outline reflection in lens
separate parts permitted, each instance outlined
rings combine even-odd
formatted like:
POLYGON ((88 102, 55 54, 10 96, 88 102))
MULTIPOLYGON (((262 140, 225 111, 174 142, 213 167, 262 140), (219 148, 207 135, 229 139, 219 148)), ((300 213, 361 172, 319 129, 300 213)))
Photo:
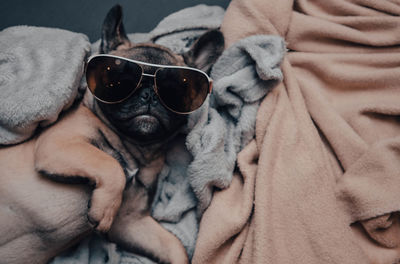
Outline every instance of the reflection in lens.
POLYGON ((90 60, 87 66, 86 73, 87 83, 90 90, 96 97, 102 101, 112 103, 121 101, 127 98, 136 88, 140 80, 142 72, 142 68, 135 63, 116 58, 104 56, 98 56, 90 60))
POLYGON ((156 83, 158 95, 164 104, 169 108, 174 111, 182 113, 189 113, 199 108, 203 103, 208 95, 209 83, 208 78, 202 73, 191 69, 171 68, 162 68, 157 71, 156 76, 156 83))

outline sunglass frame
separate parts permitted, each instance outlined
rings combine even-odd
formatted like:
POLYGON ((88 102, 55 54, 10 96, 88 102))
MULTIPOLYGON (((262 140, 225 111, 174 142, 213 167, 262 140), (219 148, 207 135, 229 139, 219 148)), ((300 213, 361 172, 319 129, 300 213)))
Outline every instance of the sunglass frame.
POLYGON ((123 57, 110 54, 98 54, 88 57, 85 67, 85 76, 87 76, 87 68, 91 60, 95 58, 102 57, 109 57, 126 61, 131 62, 136 64, 142 69, 141 76, 136 87, 124 98, 120 100, 113 102, 106 101, 99 98, 89 89, 95 98, 101 102, 107 104, 115 104, 120 103, 126 100, 136 92, 142 81, 143 76, 152 77, 154 81, 153 89, 157 96, 160 100, 164 107, 173 112, 179 114, 189 114, 195 111, 200 108, 202 104, 206 101, 207 97, 206 97, 201 105, 197 108, 191 111, 187 112, 182 112, 172 109, 167 105, 165 103, 158 93, 158 90, 156 78, 157 73, 159 70, 167 68, 172 69, 183 69, 192 70, 198 72, 202 74, 207 78, 208 82, 208 95, 212 93, 213 81, 208 75, 208 74, 201 70, 191 67, 186 66, 166 65, 156 64, 130 59, 123 57), (158 69, 153 74, 145 73, 143 66, 154 67, 158 69))

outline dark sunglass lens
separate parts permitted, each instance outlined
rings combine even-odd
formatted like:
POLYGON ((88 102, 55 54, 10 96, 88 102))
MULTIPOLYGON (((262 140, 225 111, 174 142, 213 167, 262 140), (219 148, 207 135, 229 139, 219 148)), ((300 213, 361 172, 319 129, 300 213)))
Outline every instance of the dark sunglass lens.
POLYGON ((204 102, 207 97, 209 89, 209 79, 202 73, 191 69, 169 68, 162 68, 156 72, 156 82, 158 94, 163 103, 172 110, 182 113, 189 113, 199 108, 204 102))
POLYGON ((86 76, 88 87, 95 96, 102 101, 110 103, 120 102, 128 97, 136 88, 140 80, 142 73, 141 67, 135 63, 116 58, 104 56, 99 56, 91 59, 88 64, 86 70, 86 76))

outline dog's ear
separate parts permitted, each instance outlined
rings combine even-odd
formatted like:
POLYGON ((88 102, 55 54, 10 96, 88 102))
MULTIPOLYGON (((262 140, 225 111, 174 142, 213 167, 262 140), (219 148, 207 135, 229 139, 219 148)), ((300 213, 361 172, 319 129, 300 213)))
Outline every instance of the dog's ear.
POLYGON ((210 30, 205 33, 197 39, 190 49, 190 50, 183 54, 184 62, 189 66, 194 67, 204 71, 208 73, 212 66, 224 50, 224 38, 222 32, 218 30, 210 30))
POLYGON ((100 53, 107 53, 113 50, 117 49, 118 46, 125 44, 131 44, 125 32, 124 26, 122 20, 122 7, 117 4, 109 10, 103 23, 102 31, 102 35, 100 47, 100 53))

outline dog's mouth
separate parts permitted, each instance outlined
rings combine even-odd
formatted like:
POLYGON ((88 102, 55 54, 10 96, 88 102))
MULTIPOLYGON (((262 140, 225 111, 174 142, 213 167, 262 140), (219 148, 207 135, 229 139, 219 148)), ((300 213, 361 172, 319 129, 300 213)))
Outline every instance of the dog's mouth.
POLYGON ((105 105, 103 111, 110 122, 120 134, 122 134, 139 144, 148 144, 162 141, 168 138, 178 131, 178 128, 186 122, 186 117, 173 115, 165 109, 148 106, 124 107, 126 108, 107 107, 110 105, 105 105))
POLYGON ((143 112, 136 113, 132 115, 130 115, 116 116, 114 119, 117 123, 122 124, 124 124, 128 126, 132 126, 135 125, 140 127, 144 127, 154 125, 164 126, 163 125, 162 121, 161 123, 161 118, 155 114, 143 111, 143 112))
POLYGON ((154 116, 146 114, 142 114, 144 115, 138 115, 134 117, 129 120, 130 126, 140 128, 141 133, 149 135, 154 134, 158 131, 161 124, 159 120, 154 116))
POLYGON ((137 140, 147 142, 153 141, 158 139, 162 137, 165 131, 164 125, 157 116, 146 112, 141 113, 129 116, 128 115, 120 116, 113 121, 114 125, 122 132, 126 135, 137 140))

